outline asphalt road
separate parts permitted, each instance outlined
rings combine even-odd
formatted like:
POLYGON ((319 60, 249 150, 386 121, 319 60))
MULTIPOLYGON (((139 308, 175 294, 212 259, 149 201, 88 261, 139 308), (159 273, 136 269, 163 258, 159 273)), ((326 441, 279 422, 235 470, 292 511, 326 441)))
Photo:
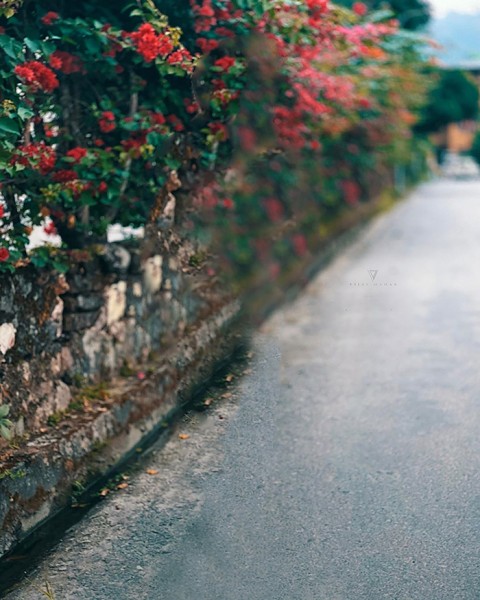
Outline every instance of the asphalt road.
POLYGON ((9 600, 34 600, 43 597, 34 589, 49 580, 58 600, 479 600, 480 592, 480 183, 440 182, 423 185, 407 200, 374 222, 315 279, 295 302, 276 313, 258 334, 251 372, 232 386, 233 397, 215 404, 210 413, 184 421, 165 448, 153 453, 125 489, 111 495, 71 532, 31 578, 9 600), (148 475, 147 469, 159 470, 158 475, 148 475))

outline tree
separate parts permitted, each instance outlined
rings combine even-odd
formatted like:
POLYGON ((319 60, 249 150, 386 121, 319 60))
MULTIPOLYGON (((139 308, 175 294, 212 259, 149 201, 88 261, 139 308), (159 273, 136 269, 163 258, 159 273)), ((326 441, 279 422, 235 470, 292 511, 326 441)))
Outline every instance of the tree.
MULTIPOLYGON (((389 0, 388 2, 384 0, 365 0, 365 4, 372 10, 378 10, 384 8, 390 8, 398 19, 402 28, 413 30, 419 29, 425 26, 429 21, 431 17, 431 12, 429 3, 424 0, 389 0)), ((355 0, 341 0, 337 3, 350 8, 356 3, 355 0)))
POLYGON ((437 84, 430 92, 427 103, 422 112, 422 117, 417 128, 421 133, 432 133, 437 132, 451 123, 477 119, 479 112, 479 90, 476 84, 469 75, 460 70, 446 70, 441 73, 437 84))
POLYGON ((475 136, 471 151, 470 152, 474 159, 480 164, 480 132, 475 136))

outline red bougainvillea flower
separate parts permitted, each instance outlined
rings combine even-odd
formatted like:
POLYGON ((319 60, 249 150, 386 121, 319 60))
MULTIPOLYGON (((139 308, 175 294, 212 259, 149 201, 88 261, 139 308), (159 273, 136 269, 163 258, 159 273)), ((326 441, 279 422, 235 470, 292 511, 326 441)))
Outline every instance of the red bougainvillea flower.
POLYGON ((207 54, 218 47, 219 46, 219 42, 217 40, 204 38, 197 38, 196 43, 197 45, 204 54, 207 54))
POLYGON ((50 93, 59 87, 59 82, 54 72, 47 66, 37 61, 29 61, 19 65, 17 65, 14 70, 15 75, 27 85, 32 92, 42 91, 50 93))
POLYGON ((229 56, 226 56, 219 59, 218 59, 214 62, 214 66, 218 67, 224 72, 228 72, 235 63, 235 59, 234 58, 229 56))
POLYGON ((9 259, 10 255, 10 253, 8 249, 4 247, 1 247, 0 250, 0 262, 5 262, 9 259))
POLYGON ((66 152, 66 156, 73 159, 75 163, 79 163, 82 159, 86 157, 87 153, 87 149, 82 147, 76 147, 66 152))
POLYGON ((78 57, 68 52, 56 50, 58 51, 53 52, 49 59, 49 63, 54 69, 59 70, 65 74, 69 75, 75 73, 85 73, 85 67, 83 61, 78 57))
POLYGON ((368 13, 368 8, 366 4, 362 2, 355 2, 352 7, 352 10, 359 16, 364 16, 368 13))
POLYGON ((173 51, 174 47, 172 40, 165 34, 158 34, 150 23, 143 23, 137 31, 130 34, 129 35, 137 51, 143 58, 147 62, 151 62, 159 56, 165 57, 173 51))
POLYGON ((41 20, 44 25, 48 26, 52 25, 52 23, 58 20, 59 20, 60 16, 59 14, 53 11, 48 11, 41 19, 41 20))
POLYGON ((78 179, 78 175, 75 171, 71 170, 60 170, 53 174, 52 178, 54 182, 59 183, 64 183, 74 181, 78 179))
POLYGON ((192 58, 191 54, 185 49, 181 49, 174 52, 168 56, 167 61, 168 64, 176 65, 177 64, 181 65, 190 66, 189 63, 192 58))
POLYGON ((342 190, 345 200, 348 204, 353 205, 357 204, 360 199, 361 193, 360 187, 355 181, 351 180, 346 180, 341 182, 341 186, 342 190))
POLYGON ((43 175, 46 175, 54 169, 56 161, 56 153, 54 148, 48 146, 43 142, 35 144, 31 144, 20 146, 11 160, 11 165, 19 164, 25 167, 37 170, 43 175))
POLYGON ((109 111, 104 111, 101 117, 98 122, 100 130, 104 133, 108 133, 113 131, 116 129, 115 116, 113 112, 109 111))
POLYGON ((3 204, 0 204, 0 218, 3 218, 5 214, 5 208, 3 204))
POLYGON ((292 243, 293 249, 296 255, 300 257, 304 256, 308 252, 308 248, 306 240, 303 234, 295 234, 292 238, 292 243))
POLYGON ((276 222, 282 219, 284 215, 284 210, 282 205, 278 199, 274 198, 269 198, 263 201, 264 206, 268 217, 271 222, 276 222))
POLYGON ((182 122, 177 116, 172 114, 167 117, 167 120, 171 125, 174 130, 174 131, 179 132, 183 131, 185 128, 184 124, 182 122))
POLYGON ((103 193, 107 192, 108 188, 108 186, 106 182, 105 181, 101 181, 97 189, 99 193, 103 194, 103 193))
POLYGON ((216 136, 220 141, 224 141, 228 139, 228 130, 224 123, 218 122, 213 122, 208 125, 208 126, 212 134, 216 136))

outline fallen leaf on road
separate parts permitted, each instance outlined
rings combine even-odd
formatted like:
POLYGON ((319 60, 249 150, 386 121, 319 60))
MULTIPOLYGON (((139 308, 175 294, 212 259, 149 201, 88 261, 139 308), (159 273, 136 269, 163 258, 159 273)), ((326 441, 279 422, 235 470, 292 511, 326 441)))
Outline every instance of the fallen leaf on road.
POLYGON ((159 472, 158 470, 154 469, 150 469, 146 470, 146 473, 153 476, 158 474, 159 472))
POLYGON ((229 392, 222 394, 221 398, 228 399, 230 398, 234 395, 230 392, 229 392))
POLYGON ((211 398, 207 398, 204 402, 204 406, 209 406, 213 403, 213 399, 211 398))
POLYGON ((106 488, 103 488, 99 493, 100 496, 105 497, 110 493, 110 490, 106 488))
POLYGON ((117 489, 120 490, 125 489, 129 487, 129 484, 125 482, 124 482, 117 485, 117 489))
POLYGON ((234 378, 234 375, 232 374, 230 374, 226 376, 225 380, 230 383, 234 378))
POLYGON ((179 434, 179 439, 184 440, 189 439, 190 436, 187 434, 179 434))

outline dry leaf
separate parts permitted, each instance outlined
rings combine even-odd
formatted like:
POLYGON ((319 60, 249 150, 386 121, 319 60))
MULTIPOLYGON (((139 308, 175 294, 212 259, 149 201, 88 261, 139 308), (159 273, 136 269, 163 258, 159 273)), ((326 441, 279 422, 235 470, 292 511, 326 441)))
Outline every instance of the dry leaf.
POLYGON ((213 399, 212 398, 208 398, 204 401, 203 405, 208 407, 209 406, 213 403, 213 399))
POLYGON ((179 439, 184 440, 189 439, 190 436, 187 434, 179 434, 179 439))
POLYGON ((129 484, 126 482, 124 482, 117 485, 117 489, 120 490, 125 489, 129 487, 129 484))
POLYGON ((228 374, 225 379, 226 381, 226 382, 230 383, 234 378, 234 375, 232 374, 228 374))
POLYGON ((222 398, 227 399, 231 398, 234 395, 230 392, 227 392, 221 395, 222 398))
POLYGON ((146 473, 153 476, 158 474, 159 472, 158 470, 154 469, 150 469, 146 470, 146 473))
POLYGON ((110 493, 110 490, 107 488, 103 488, 99 493, 100 496, 105 497, 110 493))

